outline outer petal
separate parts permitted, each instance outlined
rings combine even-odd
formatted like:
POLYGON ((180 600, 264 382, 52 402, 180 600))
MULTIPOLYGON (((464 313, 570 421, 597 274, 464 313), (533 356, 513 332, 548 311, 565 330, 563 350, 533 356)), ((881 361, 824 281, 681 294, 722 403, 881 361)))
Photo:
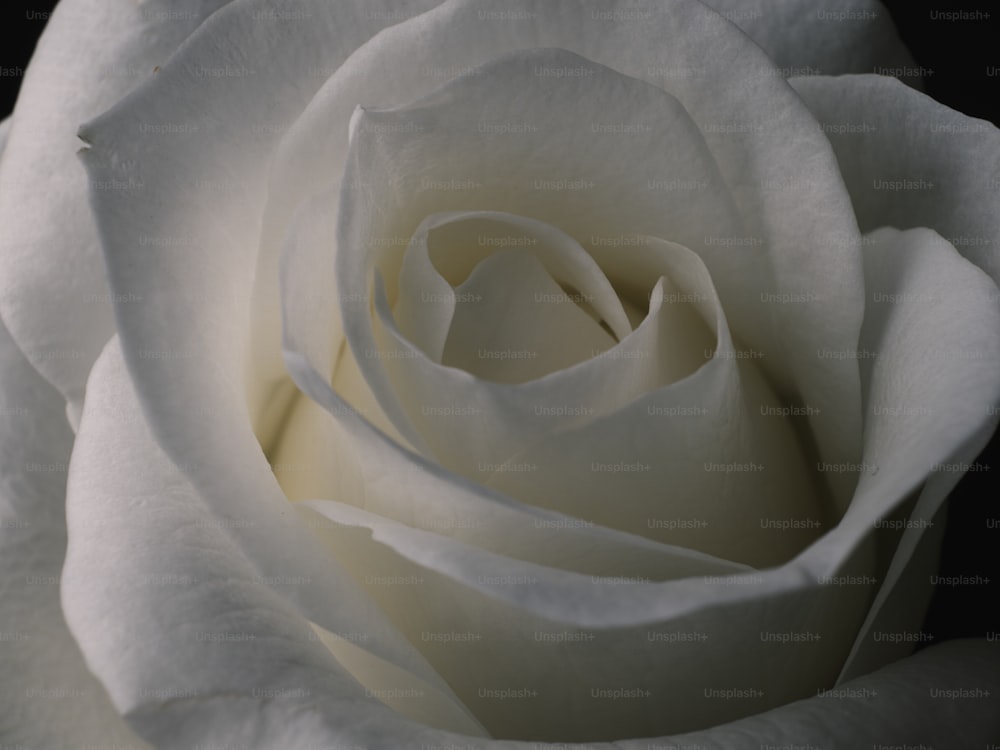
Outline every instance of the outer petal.
POLYGON ((119 328, 154 431, 246 553, 266 577, 307 576, 310 583, 283 589, 314 622, 329 629, 340 613, 372 626, 368 650, 432 678, 413 651, 395 639, 366 599, 350 587, 337 591, 337 576, 316 574, 328 559, 296 521, 289 519, 284 499, 252 429, 246 402, 244 360, 249 318, 246 302, 252 278, 257 226, 246 218, 261 215, 267 155, 275 136, 302 107, 318 81, 307 73, 315 66, 336 65, 360 42, 396 17, 384 7, 365 4, 239 2, 216 13, 147 86, 143 86, 84 131, 94 145, 83 154, 92 178, 144 183, 132 194, 93 193, 113 287, 142 304, 118 306, 119 328), (199 126, 155 147, 138 126, 184 116, 199 126), (135 252, 143 237, 176 237, 178 221, 186 228, 186 242, 135 252))
POLYGON ((880 590, 841 677, 851 677, 871 671, 911 651, 914 640, 887 640, 880 634, 918 629, 931 595, 943 515, 939 511, 949 493, 985 445, 998 423, 1000 348, 1000 292, 990 279, 933 231, 881 229, 865 237, 865 264, 868 305, 858 353, 861 362, 866 404, 865 460, 877 474, 866 474, 845 525, 880 502, 870 490, 894 476, 901 489, 895 497, 902 498, 905 477, 927 478, 910 512, 886 517, 879 530, 884 556, 893 555, 880 590))
POLYGON ((913 60, 899 38, 889 13, 878 0, 705 0, 701 1, 737 25, 755 41, 787 76, 820 75, 836 75, 852 73, 882 73, 903 78, 909 84, 919 86, 920 78, 914 71, 913 60))
MULTIPOLYGON (((193 502, 204 503, 214 515, 217 528, 225 530, 232 539, 228 542, 249 558, 259 574, 261 583, 271 587, 317 625, 332 631, 368 632, 365 648, 377 658, 389 661, 431 683, 437 678, 411 646, 400 639, 377 606, 337 566, 330 566, 330 558, 297 519, 290 516, 285 499, 260 452, 242 456, 232 445, 217 444, 213 452, 200 455, 201 466, 182 468, 180 472, 200 478, 199 467, 233 467, 216 475, 214 481, 200 486, 193 502)), ((78 469, 68 491, 72 500, 77 493, 88 499, 101 496, 111 478, 100 458, 110 453, 130 457, 133 466, 150 460, 149 470, 135 471, 118 493, 141 498, 131 513, 143 514, 143 499, 169 497, 180 478, 152 462, 158 448, 145 431, 145 423, 126 400, 128 383, 121 369, 120 356, 108 355, 112 363, 94 371, 88 384, 106 389, 117 388, 115 398, 108 397, 101 408, 94 406, 96 435, 88 445, 98 444, 93 458, 79 458, 81 448, 73 450, 78 469)), ((168 549, 153 549, 152 554, 167 554, 168 549)), ((228 431, 238 435, 238 426, 229 425, 228 431)), ((117 352, 117 339, 112 340, 111 351, 117 352)), ((115 519, 128 524, 128 519, 115 519)))
MULTIPOLYGON (((78 419, 87 373, 114 329, 110 294, 107 289, 96 229, 88 203, 88 189, 129 192, 129 186, 90 183, 75 157, 80 145, 76 135, 79 124, 97 115, 149 76, 202 21, 228 0, 153 0, 141 4, 127 0, 67 0, 60 3, 49 20, 26 73, 12 121, 10 150, 0 172, 0 311, 28 359, 67 398, 72 421, 78 419)), ((168 116, 142 123, 156 140, 171 138, 166 129, 190 126, 181 117, 168 116)), ((147 237, 155 242, 165 238, 147 237)))
POLYGON ((0 322, 0 675, 0 740, 4 746, 38 750, 86 745, 140 748, 145 746, 126 728, 110 702, 103 687, 88 670, 60 610, 60 577, 67 540, 63 503, 72 436, 65 419, 64 400, 26 360, 0 322))
POLYGON ((379 613, 368 611, 347 587, 333 586, 326 595, 340 612, 316 629, 279 592, 338 581, 338 569, 330 562, 309 571, 266 571, 243 554, 233 532, 234 523, 255 527, 262 520, 251 513, 230 524, 217 519, 191 485, 150 438, 114 338, 95 366, 70 470, 67 514, 71 537, 64 574, 63 605, 89 663, 107 687, 115 706, 152 742, 172 744, 198 730, 215 731, 221 722, 237 725, 223 729, 248 739, 258 730, 277 746, 303 732, 289 714, 326 701, 332 726, 343 732, 353 709, 378 702, 374 697, 382 694, 400 712, 429 724, 481 735, 481 729, 434 674, 409 671, 396 652, 389 661, 379 658, 379 613), (161 708, 198 711, 202 702, 217 707, 216 714, 172 736, 158 721, 161 708), (282 717, 266 714, 257 722, 243 713, 274 702, 288 706, 282 717), (399 702, 393 691, 410 690, 399 702))
MULTIPOLYGON (((339 3, 249 0, 232 4, 216 14, 154 78, 82 131, 93 146, 82 154, 92 180, 143 183, 132 193, 94 190, 92 194, 107 259, 124 350, 154 430, 172 456, 211 498, 215 509, 234 518, 243 513, 246 498, 260 498, 252 506, 274 519, 281 513, 280 496, 248 416, 246 384, 256 378, 245 367, 250 332, 249 303, 260 223, 251 219, 263 215, 267 159, 276 138, 298 114, 321 81, 317 71, 335 68, 363 41, 404 12, 432 6, 435 1, 339 3), (141 123, 173 121, 180 117, 200 128, 154 144, 140 129, 141 123), (142 237, 178 237, 178 226, 184 226, 183 241, 142 249, 142 237), (259 492, 263 486, 275 494, 264 499, 259 492)), ((287 403, 266 392, 263 397, 281 415, 287 403)))
MULTIPOLYGON (((322 515, 313 523, 328 536, 331 553, 358 578, 495 736, 568 741, 606 740, 698 729, 774 707, 832 685, 865 607, 868 595, 863 587, 824 588, 791 566, 763 573, 711 576, 659 583, 638 579, 579 575, 512 560, 335 504, 310 503, 322 515), (423 634, 470 633, 458 649, 423 634), (738 700, 726 700, 719 686, 742 687, 738 700), (797 643, 779 643, 785 633, 803 634, 797 643), (793 649, 794 658, 774 662, 777 654, 793 649), (516 689, 507 701, 500 688, 516 689)), ((835 572, 860 577, 868 572, 864 549, 835 572)))
MULTIPOLYGON (((997 644, 979 640, 956 640, 934 647, 810 699, 700 733, 670 738, 662 747, 679 749, 690 747, 711 750, 760 747, 819 748, 823 750, 853 750, 870 747, 939 748, 966 748, 989 747, 1000 732, 1000 649, 997 644)), ((628 742, 617 745, 622 750, 653 750, 655 743, 628 742)))
POLYGON ((1000 129, 986 121, 966 116, 885 76, 803 77, 790 81, 816 116, 833 145, 862 230, 868 232, 885 225, 899 228, 930 227, 949 240, 963 255, 1000 281, 1000 129))

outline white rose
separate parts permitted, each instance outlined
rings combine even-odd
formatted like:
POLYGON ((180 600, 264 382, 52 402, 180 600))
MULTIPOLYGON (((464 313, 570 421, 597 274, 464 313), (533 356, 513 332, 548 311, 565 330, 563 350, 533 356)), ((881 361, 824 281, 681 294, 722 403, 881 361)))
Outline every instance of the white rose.
POLYGON ((996 429, 1000 358, 996 191, 1000 133, 883 75, 834 75, 909 64, 882 9, 867 2, 755 4, 676 2, 243 0, 162 4, 63 0, 28 71, 0 161, 0 293, 2 377, 3 708, 0 739, 34 747, 540 748, 578 741, 625 748, 972 746, 996 737, 996 645, 968 639, 913 652, 934 582, 946 497, 996 429), (827 21, 852 16, 864 33, 827 21))

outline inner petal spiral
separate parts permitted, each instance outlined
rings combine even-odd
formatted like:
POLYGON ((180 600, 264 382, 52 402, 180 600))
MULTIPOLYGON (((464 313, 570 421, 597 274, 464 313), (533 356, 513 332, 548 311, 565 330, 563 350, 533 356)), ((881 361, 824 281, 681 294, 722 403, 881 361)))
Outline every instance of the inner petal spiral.
POLYGON ((410 242, 401 263, 398 298, 392 310, 398 330, 433 360, 496 382, 524 382, 581 362, 605 350, 630 333, 632 327, 617 294, 597 263, 572 237, 543 222, 500 212, 451 212, 427 217, 410 242))
MULTIPOLYGON (((568 153, 526 158, 478 143, 490 133, 469 136, 466 119, 452 125, 436 108, 441 92, 408 109, 359 112, 352 123, 351 151, 341 193, 338 232, 338 284, 356 297, 342 306, 345 334, 360 375, 391 424, 415 449, 451 471, 526 502, 601 525, 751 565, 777 564, 800 552, 829 523, 825 494, 767 372, 765 355, 733 337, 706 258, 718 259, 711 239, 736 235, 738 220, 724 190, 678 200, 652 194, 649 179, 638 185, 603 159, 568 160, 568 153), (529 238, 545 231, 560 238, 531 248, 496 248, 479 242, 474 223, 492 210, 509 223, 531 223, 529 238), (566 297, 559 311, 523 305, 522 290, 529 300, 566 297), (579 291, 586 307, 564 294, 567 287, 579 291), (458 147, 461 159, 445 158, 458 147)), ((670 121, 669 132, 650 125, 658 140, 655 160, 690 184, 711 184, 717 169, 685 113, 662 94, 642 87, 628 94, 670 121), (691 150, 679 150, 677 138, 689 140, 691 150)), ((526 86, 548 88, 535 73, 526 86)), ((573 133, 579 128, 570 119, 558 125, 573 133)), ((567 57, 564 53, 541 52, 541 59, 567 57)), ((610 86, 627 85, 608 72, 610 86)), ((518 59, 516 76, 529 74, 518 59)))

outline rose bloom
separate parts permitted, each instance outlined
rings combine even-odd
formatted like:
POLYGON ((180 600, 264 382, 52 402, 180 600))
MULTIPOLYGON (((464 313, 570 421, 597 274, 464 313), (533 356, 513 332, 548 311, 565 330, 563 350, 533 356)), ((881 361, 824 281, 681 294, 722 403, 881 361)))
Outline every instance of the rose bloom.
POLYGON ((921 626, 935 585, 962 585, 937 575, 947 498, 995 431, 1000 388, 999 132, 918 92, 920 74, 880 5, 862 0, 758 2, 527 0, 189 0, 175 3, 63 0, 48 23, 0 141, 0 478, 0 739, 4 748, 566 748, 743 748, 980 747, 1000 739, 1000 657, 988 637, 935 644, 921 626))

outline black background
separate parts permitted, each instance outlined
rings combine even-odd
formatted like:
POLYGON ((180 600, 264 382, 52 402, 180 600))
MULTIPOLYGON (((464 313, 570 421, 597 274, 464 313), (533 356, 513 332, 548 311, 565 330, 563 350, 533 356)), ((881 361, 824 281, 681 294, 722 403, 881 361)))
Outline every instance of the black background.
MULTIPOLYGON (((989 76, 987 70, 1000 68, 1000 6, 985 0, 955 4, 947 0, 884 0, 903 39, 919 65, 934 72, 925 77, 926 92, 934 98, 969 115, 985 118, 1000 126, 1000 75, 989 76), (987 20, 947 22, 930 18, 932 11, 953 11, 959 8, 969 12, 978 10, 991 14, 987 20)), ((924 629, 938 641, 954 637, 1000 633, 1000 608, 988 604, 1000 600, 1000 528, 987 528, 987 518, 1000 525, 997 501, 999 484, 996 478, 1000 464, 1000 432, 977 461, 990 467, 988 471, 967 475, 951 498, 941 575, 977 575, 989 577, 989 585, 941 587, 937 592, 924 629)), ((31 53, 54 2, 6 2, 0 9, 0 24, 4 41, 0 49, 0 66, 7 69, 26 68, 31 53)), ((12 111, 21 79, 19 75, 0 76, 0 117, 12 111)))
MULTIPOLYGON (((0 67, 7 69, 25 69, 36 41, 45 25, 44 18, 56 4, 50 1, 36 2, 29 0, 25 2, 13 2, 7 1, 0 8, 0 29, 2 33, 0 45, 0 67), (40 20, 37 16, 44 16, 40 20)), ((21 79, 21 75, 2 75, 0 79, 0 118, 4 117, 12 111, 21 79)))

